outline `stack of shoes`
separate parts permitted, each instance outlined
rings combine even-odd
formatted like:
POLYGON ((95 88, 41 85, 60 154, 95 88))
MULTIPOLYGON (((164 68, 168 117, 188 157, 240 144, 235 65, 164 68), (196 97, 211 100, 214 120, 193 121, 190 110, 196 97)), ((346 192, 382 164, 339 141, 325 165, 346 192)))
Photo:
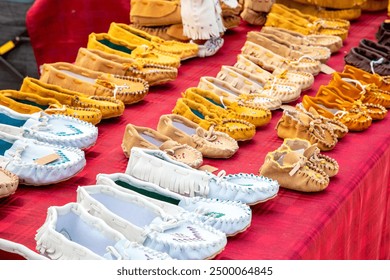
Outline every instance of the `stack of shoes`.
POLYGON ((157 131, 182 144, 186 144, 196 149, 202 153, 203 157, 212 158, 230 158, 237 152, 239 147, 237 141, 225 133, 213 130, 213 126, 208 130, 206 130, 194 122, 180 115, 174 114, 168 114, 164 115, 161 115, 157 126, 157 131))
POLYGON ((6 170, 7 169, 0 168, 0 198, 4 198, 13 195, 16 191, 19 185, 19 180, 18 176, 11 172, 6 170))
POLYGON ((347 126, 349 131, 363 131, 369 128, 372 123, 372 118, 369 113, 366 106, 359 102, 354 102, 353 98, 343 99, 343 94, 335 87, 331 88, 327 86, 321 85, 316 94, 316 96, 304 96, 302 100, 302 104, 305 109, 309 111, 314 111, 321 115, 330 119, 338 120, 347 126))
POLYGON ((367 1, 343 1, 342 4, 338 3, 335 1, 322 1, 292 0, 276 0, 277 3, 282 4, 290 8, 298 10, 302 13, 311 15, 319 18, 342 19, 350 21, 358 19, 362 13, 362 5, 367 1), (338 8, 333 8, 338 4, 338 8), (345 6, 340 6, 343 4, 345 6))
POLYGON ((241 50, 241 54, 251 56, 253 56, 258 59, 257 63, 263 68, 268 71, 272 72, 278 69, 285 70, 289 70, 309 73, 315 76, 320 73, 321 67, 321 63, 318 61, 308 57, 301 57, 300 59, 296 59, 286 58, 273 52, 270 50, 262 46, 247 40, 241 50))
POLYGON ((221 9, 222 10, 221 14, 224 27, 228 30, 232 29, 239 26, 241 19, 240 14, 243 8, 243 6, 239 3, 238 2, 236 7, 232 7, 224 3, 224 1, 220 1, 221 9))
POLYGON ((126 105, 140 102, 149 93, 149 85, 145 80, 128 76, 122 76, 101 72, 89 70, 89 69, 65 62, 55 62, 57 63, 44 64, 42 65, 41 74, 39 80, 45 83, 52 84, 62 87, 68 90, 80 92, 88 96, 97 96, 114 98, 122 101, 126 105))
POLYGON ((126 24, 120 23, 112 22, 107 33, 113 37, 119 39, 124 40, 130 44, 139 45, 145 45, 157 52, 164 54, 173 55, 179 56, 180 60, 184 60, 196 57, 198 53, 198 45, 191 43, 186 43, 174 41, 173 40, 169 41, 164 40, 156 36, 151 35, 146 32, 126 24))
POLYGON ((316 144, 312 144, 308 141, 300 138, 286 138, 281 146, 274 151, 268 153, 265 158, 263 165, 259 168, 259 174, 274 179, 284 188, 301 192, 318 192, 322 191, 328 187, 331 177, 335 176, 338 172, 339 166, 336 160, 327 156, 322 154, 316 144))
POLYGON ((75 63, 76 65, 96 71, 108 73, 121 76, 129 76, 143 79, 148 82, 149 86, 153 86, 167 83, 176 79, 178 74, 178 69, 174 67, 165 66, 157 64, 144 63, 134 58, 127 58, 95 49, 79 48, 75 63))
POLYGON ((176 55, 170 54, 163 54, 159 52, 154 51, 154 49, 145 45, 138 45, 129 43, 124 40, 112 37, 109 33, 92 33, 88 37, 87 49, 100 50, 111 54, 115 54, 127 58, 132 58, 137 60, 145 64, 155 64, 172 67, 179 68, 180 66, 180 57, 176 55))
POLYGON ((126 126, 121 145, 123 151, 126 157, 129 157, 131 149, 134 147, 138 147, 142 148, 162 150, 169 156, 176 160, 188 165, 194 168, 198 168, 202 165, 203 161, 203 157, 201 152, 194 148, 186 144, 182 144, 159 132, 151 128, 147 127, 138 126, 128 123, 126 126))
POLYGON ((240 15, 243 20, 250 24, 255 25, 263 26, 266 20, 268 14, 272 6, 275 1, 273 0, 263 0, 265 1, 259 0, 255 1, 251 0, 245 0, 243 4, 243 9, 240 15))
POLYGON ((131 153, 125 173, 141 180, 156 184, 163 188, 188 197, 202 197, 212 199, 235 201, 250 205, 262 203, 274 198, 277 195, 279 188, 278 182, 266 177, 243 173, 226 175, 226 173, 222 171, 217 175, 202 170, 194 169, 189 166, 173 160, 160 150, 154 150, 142 149, 134 147, 131 151, 131 153))
POLYGON ((60 103, 57 99, 53 98, 43 97, 35 93, 26 92, 13 90, 0 90, 0 105, 5 106, 19 113, 26 114, 31 114, 39 112, 44 112, 47 114, 52 115, 56 114, 63 115, 80 119, 80 120, 88 122, 94 125, 98 124, 102 118, 102 113, 99 109, 95 108, 91 108, 75 107, 65 105, 60 103))
POLYGON ((300 11, 295 9, 291 9, 284 5, 275 3, 273 4, 271 9, 267 16, 267 19, 264 25, 267 26, 279 27, 292 30, 300 33, 306 35, 313 34, 326 35, 339 36, 343 41, 347 38, 350 25, 349 21, 341 19, 329 19, 319 18, 305 14, 301 13, 300 11))
POLYGON ((69 90, 53 84, 46 83, 34 78, 28 77, 24 77, 20 90, 23 92, 28 92, 46 98, 53 98, 60 102, 63 106, 78 108, 76 107, 83 108, 87 110, 99 110, 101 114, 101 119, 106 119, 118 117, 123 114, 125 107, 124 103, 120 100, 111 97, 95 96, 97 95, 90 96, 81 92, 69 90))

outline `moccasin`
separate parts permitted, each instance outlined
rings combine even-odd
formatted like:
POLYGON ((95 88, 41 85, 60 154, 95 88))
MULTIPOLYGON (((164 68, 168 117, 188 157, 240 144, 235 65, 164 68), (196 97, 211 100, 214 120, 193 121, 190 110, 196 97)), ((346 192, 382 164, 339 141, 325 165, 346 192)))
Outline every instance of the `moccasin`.
POLYGON ((96 184, 101 185, 107 185, 122 191, 142 196, 144 198, 163 209, 167 214, 180 217, 186 219, 194 219, 223 232, 228 236, 232 236, 244 231, 250 226, 252 214, 249 206, 240 202, 214 199, 199 197, 187 197, 163 188, 155 184, 143 181, 124 173, 116 173, 112 174, 98 174, 96 184))
POLYGON ((386 0, 366 0, 361 6, 362 11, 373 12, 387 10, 388 5, 388 1, 386 0))
POLYGON ((336 72, 332 74, 332 78, 328 84, 330 86, 338 88, 343 94, 352 98, 355 100, 361 100, 365 104, 381 105, 386 108, 390 108, 390 93, 386 91, 381 90, 374 84, 368 84, 363 81, 357 80, 352 74, 342 73, 336 72))
POLYGON ((366 109, 359 104, 352 104, 346 101, 340 100, 339 102, 329 101, 328 102, 328 98, 323 97, 329 95, 333 92, 328 89, 325 86, 321 85, 318 91, 316 96, 311 96, 305 95, 302 100, 302 104, 306 110, 310 111, 310 109, 315 110, 319 114, 327 118, 334 119, 338 120, 343 123, 347 126, 349 131, 362 131, 367 129, 371 126, 372 120, 368 113, 366 109))
POLYGON ((264 93, 253 92, 252 90, 258 88, 250 86, 255 84, 252 81, 247 88, 245 85, 241 88, 246 91, 239 90, 238 88, 227 82, 214 77, 206 76, 200 77, 200 79, 197 87, 204 90, 213 91, 213 92, 227 100, 244 104, 246 106, 254 106, 260 108, 264 108, 270 110, 274 110, 279 108, 282 104, 280 98, 268 95, 264 93))
POLYGON ((235 28, 239 26, 241 22, 241 17, 238 15, 227 15, 229 16, 224 16, 223 15, 222 20, 224 27, 228 30, 235 28))
POLYGON ((259 107, 253 106, 248 106, 244 104, 240 104, 239 102, 233 102, 228 100, 225 100, 214 92, 195 87, 193 87, 188 89, 183 93, 183 97, 189 99, 205 106, 210 112, 214 113, 222 118, 228 118, 239 119, 244 120, 251 123, 257 127, 261 127, 269 123, 272 117, 271 111, 267 109, 259 107))
POLYGON ((131 0, 130 3, 131 8, 130 11, 130 22, 138 24, 144 26, 163 26, 181 23, 182 22, 181 17, 180 1, 176 0, 131 0))
POLYGON ((148 64, 157 64, 172 67, 179 68, 180 64, 180 57, 172 54, 163 54, 155 51, 151 48, 145 45, 140 45, 142 46, 131 44, 118 38, 113 37, 107 33, 91 33, 88 38, 87 48, 100 50, 111 54, 115 54, 123 57, 136 59, 143 63, 148 64))
MULTIPOLYGON (((0 170, 0 198, 8 197, 9 196, 15 193, 19 185, 19 180, 18 176, 11 172, 1 167, 0 170)), ((1 241, 0 243, 0 248, 1 246, 1 241)))
POLYGON ((277 69, 289 70, 305 72, 309 73, 315 76, 320 72, 321 63, 313 59, 304 57, 298 60, 285 58, 261 46, 247 40, 241 50, 241 54, 252 56, 258 58, 259 66, 271 72, 277 69))
POLYGON ((120 232, 115 230, 104 222, 102 219, 95 217, 87 212, 87 210, 77 203, 72 202, 61 206, 50 206, 47 211, 47 216, 45 222, 37 231, 35 237, 37 250, 44 256, 52 260, 168 260, 172 259, 169 255, 151 249, 135 242, 127 240, 120 232))
POLYGON ((317 168, 324 171, 329 177, 335 176, 339 171, 339 166, 338 162, 334 159, 321 153, 319 147, 318 149, 317 144, 312 145, 309 141, 299 138, 285 138, 283 144, 277 149, 280 151, 292 151, 304 156, 308 159, 308 164, 312 164, 317 168))
POLYGON ((303 23, 299 23, 292 19, 295 16, 291 16, 289 19, 287 16, 282 16, 275 12, 271 12, 267 15, 267 19, 264 26, 269 26, 282 28, 287 29, 300 33, 304 35, 315 35, 338 36, 344 42, 348 36, 348 29, 340 28, 335 27, 327 25, 328 22, 322 19, 317 21, 313 23, 307 20, 303 23))
POLYGON ((98 128, 90 123, 79 120, 79 119, 58 114, 54 115, 49 115, 41 111, 33 114, 21 114, 7 107, 0 105, 0 131, 6 132, 13 135, 28 138, 34 139, 38 141, 44 142, 61 146, 75 147, 81 149, 86 149, 94 145, 98 136, 98 128))
POLYGON ((305 35, 299 32, 294 31, 287 28, 269 26, 265 26, 261 28, 261 32, 272 34, 287 41, 297 45, 319 46, 328 48, 332 52, 330 53, 335 53, 339 51, 343 46, 343 42, 341 38, 337 36, 331 35, 305 35))
POLYGON ((290 107, 284 109, 288 110, 292 110, 292 111, 296 110, 303 113, 308 116, 312 119, 316 119, 316 121, 324 124, 334 133, 338 140, 344 137, 349 131, 347 126, 341 122, 335 119, 330 119, 326 117, 319 115, 314 109, 310 108, 309 109, 310 111, 306 110, 303 105, 302 103, 297 103, 299 104, 296 104, 295 108, 290 107))
POLYGON ((42 255, 41 255, 25 246, 25 245, 11 241, 6 239, 0 238, 0 251, 4 251, 16 256, 18 257, 16 258, 9 258, 18 260, 21 256, 24 260, 49 260, 49 259, 42 255))
POLYGON ((79 91, 88 96, 94 96, 113 97, 122 101, 126 105, 136 103, 144 99, 144 97, 149 93, 149 84, 143 79, 126 76, 120 76, 102 72, 94 71, 66 62, 56 62, 58 63, 43 64, 41 68, 41 73, 40 80, 43 82, 56 85, 74 91, 79 91))
POLYGON ((74 176, 84 168, 86 163, 84 152, 77 148, 54 145, 32 139, 10 134, 0 130, 0 166, 18 176, 20 184, 38 186, 53 184, 67 180, 74 176))
POLYGON ((357 5, 349 8, 338 9, 328 8, 320 6, 315 2, 307 3, 307 1, 303 3, 304 0, 300 1, 300 2, 288 0, 277 0, 277 2, 286 6, 293 9, 299 10, 301 13, 311 15, 319 18, 330 19, 342 19, 350 21, 358 19, 361 16, 362 12, 361 6, 357 5))
POLYGON ((385 20, 383 21, 382 21, 378 28, 377 33, 376 31, 375 38, 376 38, 379 43, 382 37, 383 38, 386 32, 390 32, 390 22, 389 20, 385 20))
POLYGON ((77 192, 77 202, 81 204, 88 212, 104 221, 115 230, 123 234, 128 240, 136 242, 141 245, 157 251, 165 253, 175 259, 186 260, 200 260, 213 258, 223 250, 227 243, 226 235, 222 232, 214 228, 194 219, 188 219, 170 215, 161 207, 153 203, 141 195, 122 191, 107 185, 92 185, 88 186, 78 187, 77 192))
POLYGON ((328 48, 320 46, 316 46, 302 45, 294 44, 276 35, 264 32, 255 31, 251 31, 247 33, 247 39, 255 43, 262 45, 267 48, 282 56, 298 59, 303 56, 310 57, 321 62, 322 63, 326 63, 329 59, 331 55, 331 51, 328 48), (268 41, 264 39, 264 37, 268 39, 268 41))
POLYGON ((42 97, 53 98, 57 100, 62 104, 66 106, 77 107, 88 109, 96 109, 100 110, 103 119, 118 117, 122 115, 124 111, 125 107, 124 103, 120 100, 116 99, 113 97, 93 96, 89 96, 81 92, 69 90, 53 84, 49 84, 41 81, 37 79, 29 77, 24 77, 20 90, 24 92, 34 93, 42 97))
POLYGON ((158 149, 163 151, 168 154, 172 158, 190 166, 194 168, 199 168, 203 162, 203 158, 201 152, 190 146, 186 144, 182 144, 159 132, 148 127, 137 126, 129 123, 126 126, 125 131, 123 137, 121 146, 126 157, 129 157, 130 153, 132 147, 138 147, 150 149, 158 149))
POLYGON ((100 110, 96 108, 91 108, 73 107, 64 105, 60 103, 57 99, 38 96, 36 93, 25 92, 13 90, 2 90, 0 93, 0 105, 6 106, 15 111, 24 114, 31 114, 44 111, 46 113, 50 115, 54 114, 58 114, 73 117, 90 123, 94 125, 98 124, 102 118, 102 114, 100 110))
POLYGON ((229 68, 233 71, 258 84, 262 87, 262 93, 271 96, 276 97, 280 99, 282 103, 289 103, 296 100, 300 97, 301 93, 301 88, 297 84, 289 83, 285 81, 281 83, 278 81, 279 79, 275 77, 273 80, 269 80, 265 81, 260 75, 258 76, 247 71, 233 66, 223 66, 221 67, 229 68))
POLYGON ((250 205, 264 202, 276 196, 279 189, 279 185, 277 181, 270 179, 266 177, 256 176, 249 178, 243 174, 239 174, 231 180, 226 180, 226 173, 221 171, 218 176, 206 171, 194 169, 189 166, 173 160, 161 151, 133 148, 129 160, 125 173, 145 181, 156 184, 163 188, 167 189, 185 196, 194 197, 198 196, 207 198, 236 201, 250 205))
POLYGON ((367 72, 380 75, 381 76, 390 76, 390 61, 379 54, 371 51, 367 49, 359 47, 355 47, 350 49, 350 51, 344 56, 344 60, 346 64, 359 68, 367 72))
POLYGON ((172 113, 180 115, 194 122, 206 130, 213 129, 227 134, 231 137, 237 141, 246 141, 252 139, 256 133, 256 128, 253 124, 241 119, 228 118, 224 118, 219 116, 213 112, 210 112, 205 106, 201 104, 186 98, 179 98, 176 102, 175 106, 172 111, 172 113))
POLYGON ((317 144, 317 145, 321 151, 325 151, 332 150, 338 142, 338 137, 334 131, 332 125, 322 119, 316 118, 311 115, 299 110, 289 106, 290 107, 283 107, 283 113, 276 126, 277 133, 278 137, 283 139, 290 138, 300 138, 308 140, 311 144, 317 144))
MULTIPOLYGON (((267 13, 265 12, 258 12, 248 7, 244 7, 240 15, 241 18, 246 22, 252 25, 254 25, 263 26, 266 21, 267 17, 267 13)), ((250 1, 253 2, 255 1, 250 1)))
POLYGON ((277 151, 269 152, 266 156, 263 164, 259 170, 259 174, 278 181, 281 187, 302 192, 316 192, 323 191, 329 184, 329 176, 322 170, 309 163, 306 157, 292 151, 277 151))
POLYGON ((345 65, 342 73, 350 74, 354 76, 354 78, 360 81, 364 82, 368 84, 373 84, 375 85, 381 90, 390 92, 390 77, 386 76, 381 76, 377 74, 374 74, 353 66, 349 65, 345 65))
POLYGON ((132 58, 127 58, 114 54, 107 53, 96 49, 79 48, 75 63, 76 65, 96 71, 108 73, 121 76, 130 76, 146 80, 150 86, 153 86, 167 83, 176 79, 178 74, 178 68, 155 64, 145 63, 132 58))
POLYGON ((138 45, 145 45, 154 50, 155 51, 160 52, 164 54, 173 54, 178 56, 181 60, 185 60, 191 58, 197 57, 198 51, 198 45, 193 43, 185 43, 172 40, 171 41, 167 41, 143 31, 135 28, 129 25, 121 23, 112 22, 107 33, 111 35, 112 37, 121 39, 131 44, 138 45))
POLYGON ((234 65, 234 67, 249 72, 257 77, 263 81, 265 87, 270 84, 284 84, 289 85, 294 84, 299 86, 300 90, 304 91, 311 88, 311 87, 314 82, 314 77, 311 73, 286 70, 281 70, 279 74, 277 70, 272 73, 267 71, 259 66, 261 63, 259 59, 253 56, 239 54, 237 57, 237 61, 234 65))
POLYGON ((213 130, 212 126, 208 131, 194 122, 180 115, 174 114, 167 114, 160 116, 157 128, 159 132, 182 144, 186 144, 200 151, 204 157, 211 158, 229 158, 235 154, 239 147, 237 141, 225 133, 213 130))
POLYGON ((362 39, 361 39, 358 46, 362 48, 368 49, 370 51, 375 52, 388 60, 390 59, 390 47, 380 44, 379 43, 372 40, 366 39, 368 38, 364 38, 362 39))

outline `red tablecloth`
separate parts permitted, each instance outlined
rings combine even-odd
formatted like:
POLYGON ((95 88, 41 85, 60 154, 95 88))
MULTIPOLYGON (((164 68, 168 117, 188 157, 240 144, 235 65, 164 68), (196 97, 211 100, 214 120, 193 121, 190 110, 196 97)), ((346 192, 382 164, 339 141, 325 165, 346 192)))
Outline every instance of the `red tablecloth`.
MULTIPOLYGON (((336 159, 340 166, 340 173, 331 179, 329 187, 321 193, 306 194, 292 191, 281 188, 277 197, 267 202, 252 207, 253 215, 252 225, 244 232, 228 239, 228 243, 225 249, 216 259, 248 259, 390 259, 390 160, 390 121, 388 116, 383 120, 375 123, 365 132, 348 134, 336 145, 335 149, 326 154, 336 159)), ((76 200, 76 187, 94 184, 96 175, 102 173, 124 172, 128 161, 120 147, 126 123, 156 128, 160 115, 170 113, 177 99, 187 87, 197 86, 200 76, 215 76, 222 65, 233 65, 245 41, 247 31, 260 29, 243 23, 238 27, 227 32, 223 49, 213 57, 192 59, 184 62, 180 68, 177 80, 168 84, 152 88, 144 101, 127 107, 124 115, 118 118, 104 121, 98 125, 99 135, 96 145, 86 151, 87 165, 83 171, 68 181, 45 187, 32 187, 20 186, 15 194, 8 198, 0 200, 0 237, 24 244, 31 249, 35 248, 34 236, 36 231, 44 222, 47 208, 52 205, 61 205, 76 200)), ((275 111, 270 124, 258 130, 253 140, 240 144, 240 150, 229 160, 205 160, 205 164, 210 164, 231 173, 245 172, 257 174, 267 152, 275 150, 283 141, 276 136, 275 125, 281 115, 281 111, 275 111)), ((336 70, 341 71, 344 65, 343 57, 350 48, 357 45, 362 37, 373 39, 379 25, 386 17, 386 12, 361 15, 360 19, 352 23, 349 36, 340 52, 333 56, 328 64, 336 70)), ((321 73, 316 78, 313 88, 303 94, 314 95, 320 85, 328 83, 330 76, 321 73)))

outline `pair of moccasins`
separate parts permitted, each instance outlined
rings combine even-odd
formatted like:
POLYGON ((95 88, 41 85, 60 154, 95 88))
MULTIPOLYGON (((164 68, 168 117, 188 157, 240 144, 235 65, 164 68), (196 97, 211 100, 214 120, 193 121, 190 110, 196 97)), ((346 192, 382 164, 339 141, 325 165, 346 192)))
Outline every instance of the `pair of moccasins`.
POLYGON ((302 192, 317 192, 325 190, 329 184, 330 178, 336 175, 339 170, 339 166, 336 160, 321 153, 316 144, 312 145, 309 141, 299 138, 286 138, 281 146, 274 151, 268 153, 263 164, 259 170, 259 174, 278 181, 281 187, 302 192))
POLYGON ((235 154, 239 148, 237 141, 224 132, 216 131, 212 127, 208 130, 203 128, 196 123, 178 114, 167 114, 160 117, 156 130, 148 127, 138 126, 131 124, 127 124, 121 145, 126 157, 129 157, 132 147, 138 147, 164 151, 172 158, 193 168, 199 168, 203 162, 203 157, 212 158, 229 158, 235 154))

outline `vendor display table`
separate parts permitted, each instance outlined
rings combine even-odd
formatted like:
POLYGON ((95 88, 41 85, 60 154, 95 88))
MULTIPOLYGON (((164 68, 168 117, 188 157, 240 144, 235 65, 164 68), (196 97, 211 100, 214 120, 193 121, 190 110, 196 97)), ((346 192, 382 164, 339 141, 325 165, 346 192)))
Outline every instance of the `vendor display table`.
MULTIPOLYGON (((366 131, 358 133, 348 133, 336 146, 334 150, 323 153, 337 160, 340 166, 340 173, 332 178, 327 189, 320 193, 305 194, 281 188, 277 197, 267 202, 252 206, 253 218, 251 226, 244 232, 228 239, 228 243, 225 249, 216 259, 252 260, 261 259, 283 260, 288 259, 390 259, 390 119, 388 115, 384 120, 376 122, 366 131)), ((215 76, 223 65, 233 65, 245 41, 247 32, 251 30, 260 30, 259 26, 250 26, 243 22, 240 26, 227 32, 223 48, 213 57, 191 59, 182 63, 177 80, 168 84, 151 88, 150 92, 142 102, 127 107, 123 116, 115 119, 106 120, 98 124, 99 136, 96 145, 86 151, 87 164, 83 171, 68 181, 45 187, 20 186, 15 194, 5 199, 0 199, 0 237, 23 244, 35 251, 35 242, 34 238, 36 231, 45 221, 47 207, 54 205, 62 205, 76 200, 76 187, 95 184, 95 178, 98 173, 125 172, 127 161, 120 146, 126 124, 129 123, 156 128, 160 115, 170 113, 176 101, 187 88, 196 86, 201 76, 215 76)), ((258 129, 253 140, 240 144, 239 150, 231 159, 215 160, 205 159, 205 164, 209 164, 229 173, 245 172, 257 174, 259 168, 263 163, 266 153, 274 150, 280 146, 283 140, 276 135, 275 126, 283 111, 273 111, 272 121, 266 126, 258 129)), ((375 39, 375 34, 381 22, 386 19, 386 12, 376 13, 364 14, 356 21, 352 23, 348 38, 339 52, 333 55, 328 64, 337 71, 342 71, 344 64, 343 58, 350 48, 358 45, 361 38, 375 39)), ((319 86, 328 83, 330 75, 321 74, 316 77, 315 85, 303 94, 314 95, 319 86)), ((6 254, 0 252, 0 258, 7 258, 6 254)))

